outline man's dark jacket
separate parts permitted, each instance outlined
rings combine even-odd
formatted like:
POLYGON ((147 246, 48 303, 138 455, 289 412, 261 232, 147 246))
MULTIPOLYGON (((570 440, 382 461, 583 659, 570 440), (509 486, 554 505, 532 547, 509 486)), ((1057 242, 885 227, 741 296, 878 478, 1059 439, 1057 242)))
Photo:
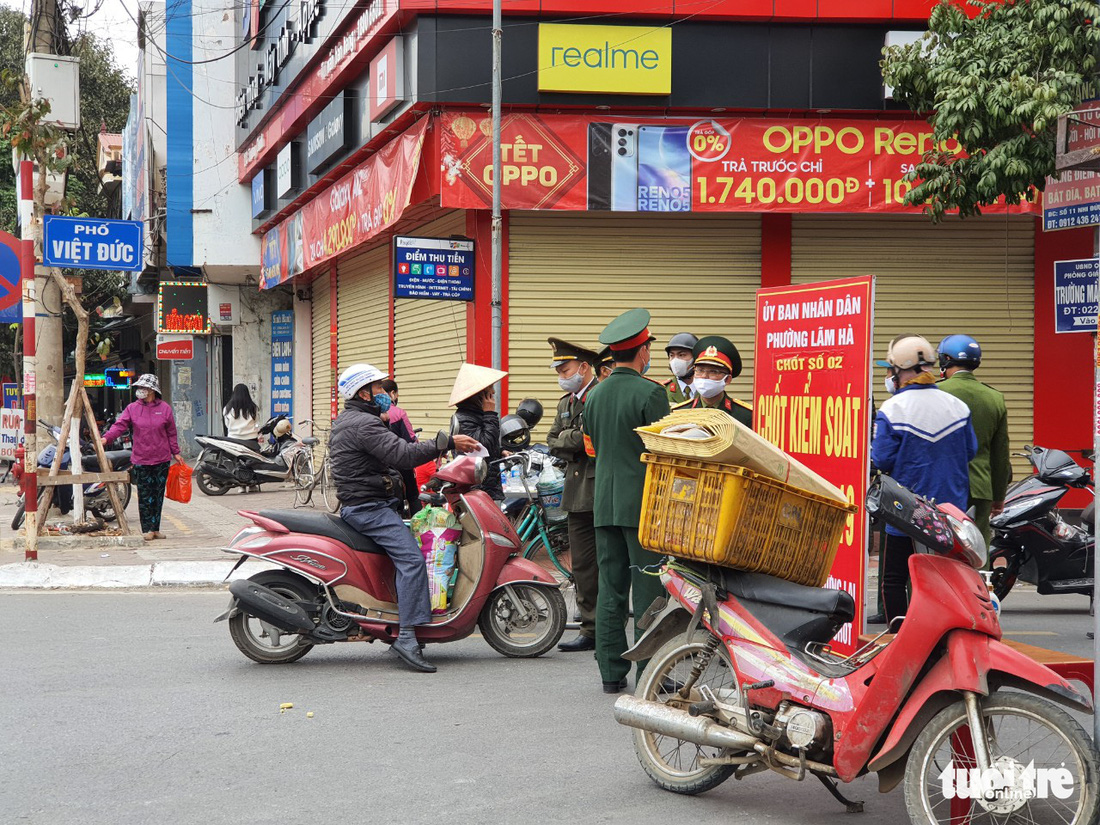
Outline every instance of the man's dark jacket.
POLYGON ((329 441, 329 456, 339 499, 346 506, 405 498, 400 471, 413 468, 433 459, 447 449, 453 449, 453 440, 441 444, 437 442, 408 442, 397 435, 380 419, 381 409, 376 405, 356 398, 345 403, 345 409, 334 422, 329 441))

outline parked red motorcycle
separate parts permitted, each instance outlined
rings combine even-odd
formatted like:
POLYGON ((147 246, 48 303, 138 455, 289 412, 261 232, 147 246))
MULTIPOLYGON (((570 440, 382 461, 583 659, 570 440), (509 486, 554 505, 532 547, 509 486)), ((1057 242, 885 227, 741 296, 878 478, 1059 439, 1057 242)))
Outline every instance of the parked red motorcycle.
POLYGON ((1057 674, 1000 642, 1002 628, 979 570, 986 561, 985 543, 975 524, 954 506, 930 504, 884 476, 868 493, 867 510, 911 535, 929 550, 911 556, 912 601, 892 641, 886 635, 843 658, 827 644, 854 615, 854 600, 846 591, 811 588, 767 576, 671 559, 662 575, 669 597, 658 599, 641 620, 648 630, 625 657, 650 661, 633 696, 619 697, 613 711, 618 722, 634 728, 634 747, 643 769, 659 787, 686 795, 703 792, 730 778, 770 770, 799 781, 813 774, 850 810, 862 810, 862 804, 845 799, 837 785, 877 771, 882 793, 903 783, 908 812, 913 823, 1013 822, 1094 825, 1098 811, 1098 772, 1091 740, 1074 718, 1053 703, 1091 713, 1092 702, 1057 674))
MULTIPOLYGON (((240 531, 225 550, 242 555, 234 570, 250 557, 278 565, 283 569, 265 571, 230 584, 231 605, 216 621, 227 619, 232 639, 245 657, 264 664, 288 663, 300 659, 317 644, 351 641, 394 643, 399 631, 393 563, 380 546, 351 528, 337 515, 286 510, 239 513, 254 524, 240 531)), ((567 609, 554 576, 536 563, 517 557, 522 545, 507 517, 483 491, 471 489, 485 479, 489 466, 470 457, 460 457, 436 471, 421 498, 435 504, 448 504, 463 530, 457 554, 457 577, 447 614, 433 615, 432 624, 416 628, 421 644, 463 640, 479 627, 486 641, 497 651, 509 657, 537 657, 554 647, 563 635, 567 609)))

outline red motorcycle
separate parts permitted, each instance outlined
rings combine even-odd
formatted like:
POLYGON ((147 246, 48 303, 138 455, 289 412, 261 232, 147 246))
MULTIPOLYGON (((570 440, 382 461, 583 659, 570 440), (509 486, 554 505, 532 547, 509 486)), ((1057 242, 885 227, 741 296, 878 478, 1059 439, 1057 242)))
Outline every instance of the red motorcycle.
POLYGON ((1097 820, 1100 783, 1090 737, 1058 703, 1082 712, 1092 712, 1091 701, 1053 671, 1001 643, 1001 629, 988 589, 978 571, 986 561, 985 543, 975 524, 955 507, 928 503, 883 476, 868 493, 867 510, 910 535, 927 550, 910 557, 912 600, 905 618, 846 658, 829 649, 829 640, 854 617, 854 600, 846 591, 813 588, 758 574, 670 559, 662 575, 669 597, 658 599, 641 620, 647 631, 625 657, 637 661, 650 660, 634 695, 617 699, 615 720, 632 728, 637 759, 653 781, 666 790, 689 795, 709 790, 729 778, 770 770, 797 781, 813 774, 851 811, 863 806, 844 798, 837 785, 877 771, 882 793, 903 782, 907 808, 913 823, 1013 822, 1093 825, 1097 820))
MULTIPOLYGON (((254 523, 239 532, 224 551, 241 555, 234 571, 250 557, 280 566, 230 584, 231 607, 215 621, 228 620, 232 639, 243 654, 256 662, 270 664, 295 662, 317 645, 349 641, 394 643, 399 632, 394 570, 391 560, 377 543, 352 529, 337 515, 284 510, 239 513, 254 523)), ((449 505, 462 530, 457 556, 457 576, 447 613, 433 616, 431 624, 416 628, 421 644, 463 640, 479 627, 486 641, 497 651, 509 657, 537 657, 554 647, 563 635, 567 608, 554 576, 543 567, 517 556, 522 545, 507 517, 483 491, 471 489, 485 479, 489 464, 461 456, 435 472, 420 499, 449 505)))

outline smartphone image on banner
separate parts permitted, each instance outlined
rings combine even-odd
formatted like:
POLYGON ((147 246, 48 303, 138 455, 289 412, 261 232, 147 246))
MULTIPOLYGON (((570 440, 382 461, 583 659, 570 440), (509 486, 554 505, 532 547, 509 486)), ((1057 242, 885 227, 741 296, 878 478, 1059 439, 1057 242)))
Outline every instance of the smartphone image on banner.
POLYGON ((590 211, 605 211, 611 209, 611 172, 612 160, 611 137, 612 123, 589 123, 588 131, 587 203, 590 211))
POLYGON ((638 138, 639 128, 637 124, 629 123, 614 123, 611 129, 611 209, 615 211, 637 211, 638 157, 638 138))
POLYGON ((691 157, 687 143, 689 126, 647 126, 638 128, 637 155, 637 185, 636 210, 641 211, 672 212, 691 212, 691 157))

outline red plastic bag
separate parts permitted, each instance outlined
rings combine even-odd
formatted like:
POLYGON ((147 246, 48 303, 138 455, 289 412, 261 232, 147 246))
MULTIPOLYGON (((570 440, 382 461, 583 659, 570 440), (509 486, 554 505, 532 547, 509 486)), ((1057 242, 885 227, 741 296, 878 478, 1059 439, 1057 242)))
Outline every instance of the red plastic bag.
POLYGON ((169 499, 182 503, 187 503, 191 500, 192 488, 192 470, 188 465, 176 462, 170 467, 167 480, 166 495, 169 499))

